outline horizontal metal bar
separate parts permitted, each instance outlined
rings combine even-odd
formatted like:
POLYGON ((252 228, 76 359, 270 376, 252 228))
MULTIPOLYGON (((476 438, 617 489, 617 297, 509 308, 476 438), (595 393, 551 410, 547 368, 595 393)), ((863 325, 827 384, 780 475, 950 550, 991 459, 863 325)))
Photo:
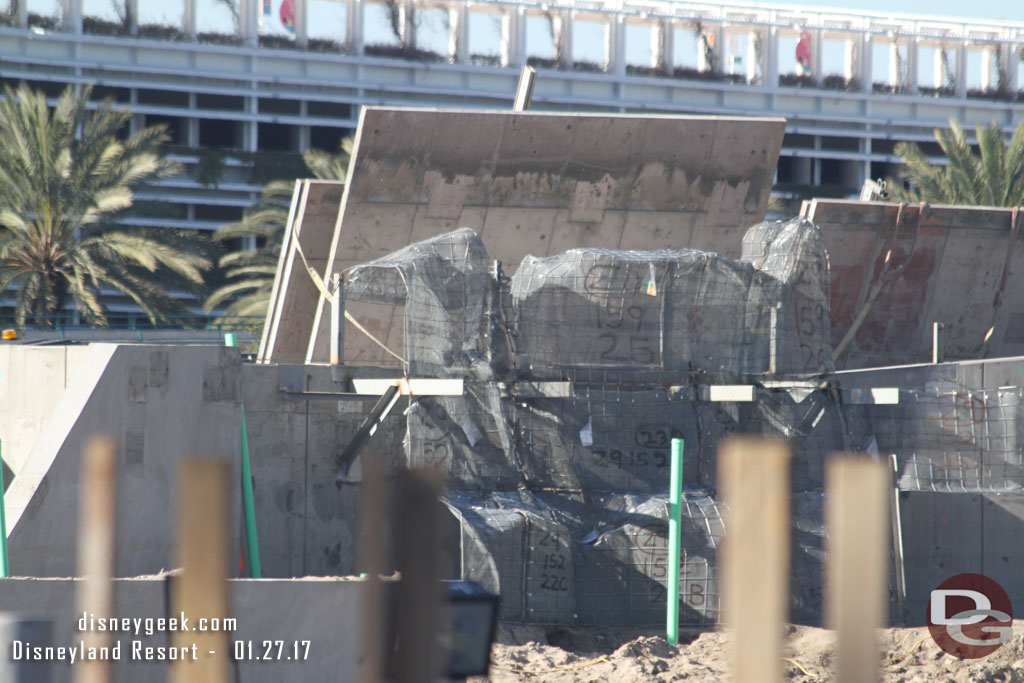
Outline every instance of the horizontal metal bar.
POLYGON ((320 400, 343 401, 372 401, 380 397, 370 394, 363 394, 347 392, 303 392, 279 391, 279 395, 288 400, 320 400))

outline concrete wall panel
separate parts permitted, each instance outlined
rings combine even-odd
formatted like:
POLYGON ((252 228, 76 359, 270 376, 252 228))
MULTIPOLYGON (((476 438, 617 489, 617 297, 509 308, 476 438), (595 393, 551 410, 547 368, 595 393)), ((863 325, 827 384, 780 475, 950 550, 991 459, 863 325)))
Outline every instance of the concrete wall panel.
MULTIPOLYGON (((164 347, 93 344, 45 425, 22 471, 8 489, 6 504, 12 574, 42 576, 75 575, 81 451, 88 438, 97 433, 111 434, 119 443, 118 492, 118 539, 117 576, 127 576, 156 572, 174 565, 178 465, 182 457, 192 455, 223 457, 236 465, 240 450, 239 357, 236 349, 194 346, 164 347)), ((237 525, 232 525, 232 556, 236 556, 239 540, 237 525)), ((239 509, 239 490, 231 489, 233 512, 239 509)))
POLYGON ((306 269, 306 263, 322 276, 326 271, 327 260, 325 254, 330 247, 331 235, 337 222, 344 184, 335 182, 298 180, 298 191, 293 196, 291 211, 292 219, 279 261, 279 274, 274 286, 265 332, 260 348, 260 357, 275 357, 281 362, 301 362, 304 358, 303 346, 308 337, 305 331, 281 322, 312 317, 320 293, 306 269))
MULTIPOLYGON (((625 238, 636 209, 696 214, 713 230, 736 230, 735 249, 739 247, 739 230, 762 219, 784 131, 783 119, 448 111, 365 108, 362 113, 341 214, 328 256, 328 272, 340 271, 341 264, 371 260, 428 235, 423 232, 465 226, 480 230, 490 254, 512 272, 524 254, 548 255, 551 243, 567 246, 584 232, 577 223, 619 233, 592 240, 626 249, 645 246, 625 238), (619 211, 626 214, 622 221, 608 218, 619 211), (565 239, 557 234, 564 229, 571 234, 565 239)), ((328 321, 323 300, 312 317, 282 314, 288 328, 310 331, 306 362, 326 361, 328 321)), ((368 341, 350 334, 346 339, 346 360, 376 358, 365 351, 368 341)), ((674 234, 665 243, 687 246, 674 234)), ((275 353, 263 355, 264 360, 283 358, 275 353)), ((391 338, 389 330, 381 329, 381 338, 391 338)))
POLYGON ((903 490, 900 495, 907 591, 907 619, 909 625, 924 625, 930 592, 948 578, 963 572, 981 573, 998 582, 1008 594, 1012 604, 1024 604, 1024 584, 1019 569, 1024 556, 1019 540, 1024 530, 1024 495, 1017 493, 944 493, 903 490))
POLYGON ((947 579, 959 573, 982 571, 982 545, 980 532, 982 528, 981 494, 954 494, 902 491, 900 499, 907 594, 907 625, 922 625, 926 623, 926 612, 930 591, 947 579))
MULTIPOLYGON (((310 400, 286 397, 278 391, 282 388, 323 392, 345 391, 347 385, 332 381, 329 368, 322 366, 288 366, 244 364, 242 370, 257 517, 264 577, 282 577, 350 574, 358 571, 357 551, 361 520, 358 492, 364 458, 377 458, 385 461, 390 472, 400 456, 405 423, 401 413, 407 403, 403 398, 372 438, 345 478, 339 481, 340 470, 336 460, 374 402, 310 400)), ((346 372, 359 376, 388 377, 386 368, 348 368, 346 372)))
POLYGON ((881 277, 884 284, 839 366, 864 367, 920 362, 931 358, 932 322, 942 323, 941 348, 945 359, 964 359, 1024 355, 1024 290, 1015 284, 1024 268, 1024 241, 1013 238, 1010 210, 979 207, 928 207, 918 226, 918 207, 905 207, 901 224, 896 229, 897 205, 818 199, 805 203, 803 213, 822 229, 831 258, 831 292, 832 338, 836 344, 844 337, 881 277), (994 331, 986 346, 985 336, 992 327, 994 331), (1003 271, 1008 268, 1008 277, 1003 287, 1003 271))

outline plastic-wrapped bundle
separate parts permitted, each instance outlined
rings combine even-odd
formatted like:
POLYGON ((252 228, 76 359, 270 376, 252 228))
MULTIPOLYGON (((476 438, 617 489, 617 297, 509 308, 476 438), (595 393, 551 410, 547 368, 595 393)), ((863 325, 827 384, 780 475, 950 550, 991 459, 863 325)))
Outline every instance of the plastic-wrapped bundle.
MULTIPOLYGON (((405 349, 410 375, 465 378, 463 397, 417 397, 407 411, 405 451, 408 465, 438 465, 447 475, 449 506, 459 525, 459 574, 503 594, 503 618, 539 623, 650 625, 662 623, 667 595, 667 489, 671 438, 685 438, 684 478, 689 490, 684 508, 683 623, 690 626, 712 625, 718 616, 714 553, 724 529, 711 491, 715 485, 715 453, 722 436, 737 430, 789 436, 812 445, 794 464, 798 487, 820 490, 822 452, 840 447, 837 411, 829 396, 819 392, 797 398, 760 388, 750 404, 709 403, 700 399, 700 383, 747 383, 766 372, 816 374, 830 367, 827 298, 827 257, 816 227, 804 221, 754 226, 743 246, 750 261, 734 261, 698 251, 629 252, 583 249, 543 259, 526 257, 505 289, 487 272, 487 256, 474 231, 464 229, 421 242, 346 273, 348 299, 405 306, 405 349), (523 394, 518 386, 547 381, 558 384, 523 394)), ((798 572, 817 577, 813 552, 800 561, 798 572)), ((814 596, 795 595, 798 605, 813 611, 814 596)))
POLYGON ((417 376, 448 377, 466 375, 485 355, 485 314, 492 281, 488 273, 488 255, 478 235, 468 227, 415 243, 374 261, 347 269, 345 276, 345 297, 350 300, 396 306, 404 305, 405 357, 408 362, 407 372, 417 376))
POLYGON ((518 367, 524 376, 536 379, 563 379, 591 367, 660 371, 674 375, 697 372, 721 382, 767 372, 816 374, 832 369, 828 306, 828 261, 819 230, 809 222, 798 219, 786 224, 764 223, 749 230, 744 247, 752 260, 736 261, 701 251, 654 251, 648 252, 577 249, 545 258, 526 257, 511 282, 518 367))
POLYGON ((566 528, 554 520, 548 507, 527 492, 475 496, 454 492, 446 501, 453 515, 459 520, 461 529, 460 550, 461 577, 479 582, 483 587, 501 596, 501 618, 532 623, 562 624, 575 623, 577 598, 571 536, 566 528))

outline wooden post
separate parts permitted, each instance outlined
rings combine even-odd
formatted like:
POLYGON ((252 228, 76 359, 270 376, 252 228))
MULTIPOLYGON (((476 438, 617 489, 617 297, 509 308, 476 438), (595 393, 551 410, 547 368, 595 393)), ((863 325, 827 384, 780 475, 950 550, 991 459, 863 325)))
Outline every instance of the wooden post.
MULTIPOLYGON (((178 554, 183 573, 175 583, 172 590, 173 614, 183 613, 190 622, 190 627, 196 627, 200 619, 226 619, 229 614, 227 582, 229 547, 229 463, 211 458, 188 458, 183 461, 180 470, 178 554)), ((228 632, 224 630, 194 631, 174 631, 171 646, 191 649, 196 659, 172 663, 171 683, 226 683, 228 674, 229 648, 228 632)))
POLYGON ((722 622, 732 633, 732 680, 738 683, 779 683, 782 679, 782 648, 783 622, 787 616, 790 538, 789 500, 790 488, 790 449, 784 440, 746 437, 734 437, 725 441, 720 449, 719 466, 720 491, 727 511, 726 535, 720 550, 722 622))
POLYGON ((883 625, 883 612, 886 600, 885 573, 890 480, 888 463, 864 456, 837 455, 826 466, 826 502, 825 517, 828 531, 826 581, 827 590, 826 619, 828 627, 837 630, 836 664, 837 680, 843 683, 876 683, 879 679, 879 651, 876 631, 883 625))
POLYGON ((515 97, 513 109, 514 112, 522 112, 528 110, 530 106, 536 75, 536 71, 533 67, 527 66, 523 66, 515 97))
MULTIPOLYGON (((115 568, 116 548, 116 505, 117 451, 115 442, 109 436, 95 436, 87 442, 83 454, 78 546, 78 573, 83 579, 77 590, 77 614, 88 613, 102 619, 111 618, 114 613, 113 587, 112 582, 115 568)), ((76 683, 106 683, 111 680, 110 662, 102 659, 92 660, 84 659, 72 668, 76 683)), ((112 639, 109 631, 87 630, 79 634, 86 648, 104 648, 110 646, 112 639)))
POLYGON ((397 564, 401 575, 397 599, 397 621, 398 651, 395 658, 398 683, 433 683, 440 678, 441 663, 438 648, 441 589, 439 582, 441 505, 441 481, 439 471, 423 468, 399 473, 396 492, 396 514, 393 520, 397 564))
POLYGON ((362 466, 363 484, 361 488, 362 532, 360 543, 360 554, 361 568, 366 576, 362 598, 361 666, 359 679, 361 683, 378 683, 386 679, 383 671, 384 655, 384 620, 385 604, 382 583, 380 579, 384 564, 384 519, 387 508, 383 466, 379 458, 364 458, 362 466))

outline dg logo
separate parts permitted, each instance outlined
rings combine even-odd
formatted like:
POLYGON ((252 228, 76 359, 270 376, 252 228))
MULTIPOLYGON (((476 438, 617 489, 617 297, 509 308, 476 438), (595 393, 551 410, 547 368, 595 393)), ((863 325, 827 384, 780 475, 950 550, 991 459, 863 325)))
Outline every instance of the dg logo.
POLYGON ((946 652, 961 659, 977 659, 987 656, 1012 639, 1012 608, 1008 595, 998 583, 982 574, 964 573, 949 578, 931 592, 927 614, 927 621, 932 639, 946 652))

